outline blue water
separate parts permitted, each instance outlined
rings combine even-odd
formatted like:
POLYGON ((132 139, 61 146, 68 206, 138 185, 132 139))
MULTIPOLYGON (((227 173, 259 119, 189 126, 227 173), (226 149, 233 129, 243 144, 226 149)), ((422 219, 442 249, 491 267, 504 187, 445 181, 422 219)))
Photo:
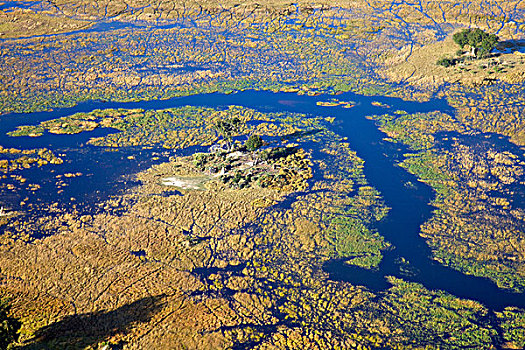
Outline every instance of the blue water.
POLYGON ((0 4, 0 10, 4 10, 4 11, 17 8, 27 9, 39 3, 40 2, 28 1, 5 1, 0 4))
POLYGON ((510 41, 501 42, 498 44, 495 50, 496 53, 501 53, 508 54, 518 52, 525 53, 525 40, 508 40, 510 41))
MULTIPOLYGON (((333 280, 347 281, 356 285, 363 285, 376 292, 384 291, 390 286, 384 276, 394 276, 423 284, 426 288, 443 290, 459 297, 477 300, 492 309, 500 309, 509 305, 525 307, 525 295, 501 290, 491 280, 466 275, 435 262, 430 258, 431 252, 425 241, 419 235, 420 226, 431 217, 433 208, 429 204, 435 195, 430 187, 419 182, 417 178, 396 165, 408 150, 401 146, 383 141, 384 134, 379 131, 373 122, 364 116, 402 110, 411 113, 419 112, 440 111, 453 114, 453 110, 443 99, 420 103, 385 97, 368 97, 346 92, 336 97, 343 101, 358 101, 357 105, 350 109, 317 106, 315 102, 329 100, 327 96, 300 96, 289 93, 277 93, 254 91, 246 91, 228 95, 220 94, 209 94, 144 102, 117 103, 111 102, 86 102, 70 108, 38 113, 5 115, 0 117, 0 136, 12 130, 18 125, 33 124, 79 112, 88 112, 98 108, 127 108, 160 109, 188 105, 212 107, 216 108, 239 105, 265 112, 286 111, 336 117, 335 127, 338 133, 347 137, 351 147, 365 162, 365 175, 370 184, 380 191, 386 203, 391 209, 387 217, 376 226, 379 233, 396 248, 387 252, 377 270, 368 270, 346 265, 343 260, 331 260, 323 267, 333 280), (392 107, 388 109, 372 105, 374 100, 392 107), (410 188, 405 187, 407 182, 418 184, 410 188), (409 274, 405 264, 398 261, 409 261, 409 274)), ((152 165, 152 153, 160 153, 161 149, 153 150, 125 148, 112 152, 84 144, 89 138, 109 131, 96 131, 78 135, 48 135, 38 138, 21 137, 13 138, 2 136, 0 143, 5 147, 31 148, 38 147, 47 147, 59 153, 65 153, 69 163, 59 168, 61 172, 71 169, 92 175, 71 179, 74 189, 64 194, 57 194, 54 186, 43 186, 34 199, 43 203, 63 200, 67 202, 73 190, 76 203, 99 201, 126 189, 125 176, 152 165), (126 156, 134 154, 135 160, 129 161, 126 156)), ((51 177, 49 171, 51 166, 23 172, 30 182, 40 183, 51 177)), ((175 152, 165 151, 159 161, 164 161, 175 152)), ((1 195, 0 202, 9 198, 1 195)))

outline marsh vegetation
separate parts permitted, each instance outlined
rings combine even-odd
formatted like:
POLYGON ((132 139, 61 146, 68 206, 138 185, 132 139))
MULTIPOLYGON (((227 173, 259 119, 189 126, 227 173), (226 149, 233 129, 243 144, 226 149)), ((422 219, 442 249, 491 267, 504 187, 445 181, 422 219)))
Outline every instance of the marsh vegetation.
POLYGON ((10 308, 0 308, 13 342, 20 321, 19 339, 14 348, 87 349, 112 348, 286 349, 525 348, 525 311, 514 304, 480 302, 474 289, 469 298, 455 295, 425 274, 428 266, 445 267, 461 281, 483 281, 501 294, 519 298, 525 290, 523 203, 525 174, 524 57, 518 44, 524 36, 522 1, 425 2, 355 1, 286 4, 280 1, 236 4, 229 1, 194 2, 87 1, 7 2, 0 6, 0 127, 6 134, 0 138, 0 203, 11 215, 0 215, 0 298, 10 297, 10 308), (380 276, 382 288, 374 288, 371 279, 336 278, 324 268, 335 261, 353 276, 380 276), (378 173, 391 176, 398 171, 408 176, 400 185, 372 176, 378 173), (431 204, 428 215, 418 207, 399 220, 399 207, 431 204), (385 233, 385 226, 400 227, 397 236, 414 235, 409 243, 385 233), (406 251, 410 247, 427 252, 420 262, 406 251), (378 125, 366 128, 365 114, 378 125), (109 174, 119 178, 108 190, 109 174), (396 188, 397 197, 387 196, 388 188, 396 188), (501 40, 494 55, 487 56, 497 41, 501 40), (435 63, 444 56, 447 68, 435 63))

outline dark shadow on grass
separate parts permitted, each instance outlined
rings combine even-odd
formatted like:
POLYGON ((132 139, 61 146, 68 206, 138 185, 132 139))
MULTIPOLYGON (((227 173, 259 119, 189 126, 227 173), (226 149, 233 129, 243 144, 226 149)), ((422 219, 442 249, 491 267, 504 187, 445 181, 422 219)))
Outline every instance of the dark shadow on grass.
POLYGON ((496 46, 496 52, 513 53, 517 51, 520 52, 525 53, 525 40, 508 40, 506 41, 500 41, 496 46))
POLYGON ((323 131, 322 129, 312 129, 314 130, 300 131, 296 131, 292 133, 287 135, 281 136, 281 140, 283 141, 285 140, 290 141, 288 140, 293 140, 312 135, 314 135, 323 131))
MULTIPOLYGON (((119 333, 124 333, 130 330, 139 323, 144 323, 149 321, 165 304, 165 295, 160 295, 141 299, 132 303, 111 311, 104 311, 75 315, 67 316, 63 319, 40 329, 36 332, 34 338, 30 339, 22 346, 18 348, 23 350, 36 349, 83 349, 89 346, 96 346, 100 343, 119 333)), ((121 348, 122 344, 110 348, 115 349, 121 348)))

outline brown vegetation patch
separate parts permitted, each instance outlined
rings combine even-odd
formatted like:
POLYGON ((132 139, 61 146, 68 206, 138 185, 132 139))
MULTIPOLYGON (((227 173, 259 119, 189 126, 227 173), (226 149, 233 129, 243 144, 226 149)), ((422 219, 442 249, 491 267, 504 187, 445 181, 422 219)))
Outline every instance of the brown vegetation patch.
POLYGON ((451 35, 444 40, 415 48, 407 46, 385 61, 384 68, 379 72, 387 78, 396 82, 404 82, 425 87, 437 87, 445 83, 459 83, 470 86, 475 85, 489 85, 494 83, 498 80, 509 83, 521 83, 525 81, 525 57, 519 53, 503 54, 488 58, 471 60, 467 59, 451 67, 444 67, 435 63, 442 57, 454 58, 459 47, 453 41, 451 35))

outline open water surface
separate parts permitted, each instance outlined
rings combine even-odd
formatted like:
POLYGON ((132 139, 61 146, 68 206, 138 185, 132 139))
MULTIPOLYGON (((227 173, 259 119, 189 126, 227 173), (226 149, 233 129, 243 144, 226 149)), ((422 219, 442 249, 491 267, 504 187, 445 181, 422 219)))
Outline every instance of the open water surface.
MULTIPOLYGON (((98 108, 129 108, 160 109, 188 105, 211 107, 225 107, 231 105, 239 105, 265 112, 286 111, 336 117, 336 132, 347 137, 351 147, 365 162, 365 175, 369 183, 380 191, 386 203, 391 209, 387 217, 377 225, 378 232, 394 245, 394 250, 384 252, 384 257, 377 270, 368 270, 347 265, 343 260, 331 260, 323 266, 332 279, 346 281, 358 285, 363 285, 378 293, 390 287, 384 276, 394 276, 423 284, 426 288, 443 290, 459 297, 477 300, 492 309, 500 309, 506 306, 525 307, 525 295, 501 290, 491 280, 466 275, 441 265, 430 258, 430 249, 419 235, 420 226, 431 217, 433 208, 429 204, 434 196, 432 189, 395 164, 409 151, 401 146, 383 141, 384 134, 379 131, 374 122, 364 116, 402 110, 408 113, 438 111, 453 114, 452 108, 443 100, 432 100, 428 102, 410 102, 395 98, 362 96, 351 93, 336 96, 340 101, 356 101, 356 106, 350 109, 317 106, 315 102, 328 100, 333 96, 301 96, 289 93, 276 93, 256 91, 246 91, 233 94, 208 94, 145 102, 113 103, 93 101, 54 111, 0 116, 0 144, 5 147, 27 148, 46 147, 58 154, 64 154, 65 164, 58 166, 47 166, 22 172, 30 183, 47 183, 29 199, 42 205, 55 202, 70 203, 73 196, 75 203, 89 204, 119 193, 135 184, 128 175, 144 169, 156 162, 162 162, 175 153, 161 149, 123 148, 117 152, 84 144, 88 139, 111 131, 96 130, 92 132, 73 135, 58 135, 47 134, 38 138, 21 137, 15 138, 5 136, 6 132, 13 130, 19 125, 36 124, 44 120, 57 118, 79 112, 88 112, 98 108), (88 175, 69 180, 71 184, 58 194, 54 183, 56 174, 51 172, 81 172, 88 175), (375 101, 381 102, 389 108, 371 105, 375 101), (418 185, 407 188, 408 181, 418 185)), ((18 209, 19 198, 30 194, 0 193, 0 203, 7 204, 10 208, 18 209)))

